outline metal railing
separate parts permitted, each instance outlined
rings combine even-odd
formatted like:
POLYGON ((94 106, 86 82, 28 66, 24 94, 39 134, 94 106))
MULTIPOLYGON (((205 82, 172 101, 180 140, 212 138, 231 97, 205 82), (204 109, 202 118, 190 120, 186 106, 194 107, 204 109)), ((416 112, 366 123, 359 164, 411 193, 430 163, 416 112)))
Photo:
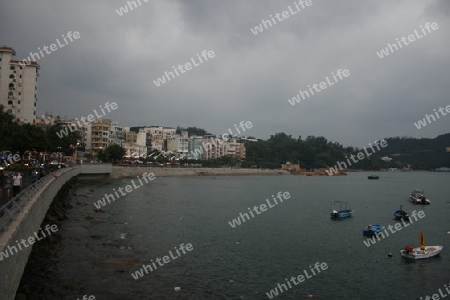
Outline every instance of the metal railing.
MULTIPOLYGON (((17 215, 28 202, 32 199, 37 196, 38 193, 42 191, 54 180, 57 179, 50 173, 35 182, 24 189, 17 195, 11 199, 5 204, 0 208, 0 233, 6 231, 9 223, 14 220, 17 215)), ((68 168, 60 169, 52 173, 58 177, 67 172, 71 172, 78 167, 73 168, 68 168)))

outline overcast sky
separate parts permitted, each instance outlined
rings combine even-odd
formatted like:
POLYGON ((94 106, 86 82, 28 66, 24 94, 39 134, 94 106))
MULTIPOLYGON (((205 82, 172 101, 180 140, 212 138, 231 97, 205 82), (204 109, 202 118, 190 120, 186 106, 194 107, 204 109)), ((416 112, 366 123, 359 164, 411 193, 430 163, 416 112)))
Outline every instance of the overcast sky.
POLYGON ((294 1, 272 1, 262 0, 240 1, 189 0, 183 1, 151 0, 121 16, 115 11, 128 3, 122 0, 78 1, 36 0, 15 0, 0 4, 0 45, 12 46, 18 54, 16 59, 23 59, 44 46, 49 46, 68 32, 78 31, 81 37, 38 60, 41 67, 38 83, 37 116, 46 112, 69 117, 86 116, 108 101, 117 103, 119 108, 106 116, 125 126, 150 125, 178 126, 196 126, 221 135, 241 121, 252 121, 253 127, 245 132, 263 139, 280 131, 305 138, 309 135, 320 136, 342 144, 362 147, 377 139, 394 136, 432 137, 450 132, 450 116, 444 116, 419 130, 413 124, 440 107, 450 106, 450 0, 405 0, 387 1, 312 0, 312 5, 256 35, 250 30, 271 16, 295 7, 294 1), (349 69, 350 76, 293 106, 287 101, 309 85, 318 84, 339 69, 349 69), (175 66, 188 63, 205 49, 214 51, 215 57, 158 87, 152 82, 175 66), (440 28, 381 59, 375 53, 399 38, 413 34, 428 22, 436 22, 440 28))

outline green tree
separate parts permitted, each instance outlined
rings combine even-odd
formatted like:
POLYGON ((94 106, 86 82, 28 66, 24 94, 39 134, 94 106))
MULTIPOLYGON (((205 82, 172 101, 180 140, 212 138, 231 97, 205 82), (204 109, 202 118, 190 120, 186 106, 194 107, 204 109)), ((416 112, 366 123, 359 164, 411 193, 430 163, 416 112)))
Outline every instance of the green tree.
POLYGON ((1 104, 0 107, 0 150, 10 150, 12 151, 13 134, 17 129, 20 125, 14 121, 14 117, 10 114, 4 111, 4 108, 1 104))
POLYGON ((28 150, 45 151, 48 147, 47 137, 44 130, 34 125, 30 124, 22 124, 16 128, 12 134, 12 138, 11 147, 14 151, 17 151, 21 154, 28 150))
MULTIPOLYGON (((126 152, 126 149, 116 144, 111 144, 113 145, 109 145, 104 151, 104 157, 109 161, 114 163, 122 159, 126 152)), ((100 158, 100 152, 99 154, 99 160, 100 158)))
POLYGON ((75 150, 78 140, 80 140, 80 135, 78 131, 71 132, 67 127, 61 124, 57 123, 49 128, 47 131, 47 135, 49 146, 49 151, 58 151, 60 146, 62 151, 65 155, 71 156, 75 150), (63 132, 68 134, 62 134, 63 132))

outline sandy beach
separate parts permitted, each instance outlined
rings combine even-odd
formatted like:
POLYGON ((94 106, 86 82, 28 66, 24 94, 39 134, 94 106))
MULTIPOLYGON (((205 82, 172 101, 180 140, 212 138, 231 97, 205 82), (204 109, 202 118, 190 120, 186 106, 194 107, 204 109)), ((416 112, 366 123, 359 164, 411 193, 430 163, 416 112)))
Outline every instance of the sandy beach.
POLYGON ((223 175, 227 176, 236 175, 291 175, 288 171, 277 169, 279 170, 265 169, 253 169, 231 168, 176 168, 154 167, 143 167, 113 166, 110 178, 114 179, 121 178, 135 178, 146 172, 149 173, 154 173, 156 177, 186 176, 214 176, 223 175))

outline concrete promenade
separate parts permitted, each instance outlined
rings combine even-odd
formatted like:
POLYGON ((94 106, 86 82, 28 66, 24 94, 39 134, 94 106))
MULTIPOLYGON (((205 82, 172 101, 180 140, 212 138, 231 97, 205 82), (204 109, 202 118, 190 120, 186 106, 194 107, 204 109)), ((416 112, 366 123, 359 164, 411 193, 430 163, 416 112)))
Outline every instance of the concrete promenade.
POLYGON ((59 170, 53 173, 57 178, 50 174, 40 180, 20 193, 15 203, 3 206, 0 210, 0 253, 9 250, 9 257, 2 256, 0 262, 0 300, 13 300, 33 246, 23 247, 17 252, 12 252, 10 247, 18 245, 16 241, 27 240, 38 232, 49 207, 60 189, 71 179, 79 175, 104 174, 108 177, 111 172, 111 164, 87 164, 59 170))

